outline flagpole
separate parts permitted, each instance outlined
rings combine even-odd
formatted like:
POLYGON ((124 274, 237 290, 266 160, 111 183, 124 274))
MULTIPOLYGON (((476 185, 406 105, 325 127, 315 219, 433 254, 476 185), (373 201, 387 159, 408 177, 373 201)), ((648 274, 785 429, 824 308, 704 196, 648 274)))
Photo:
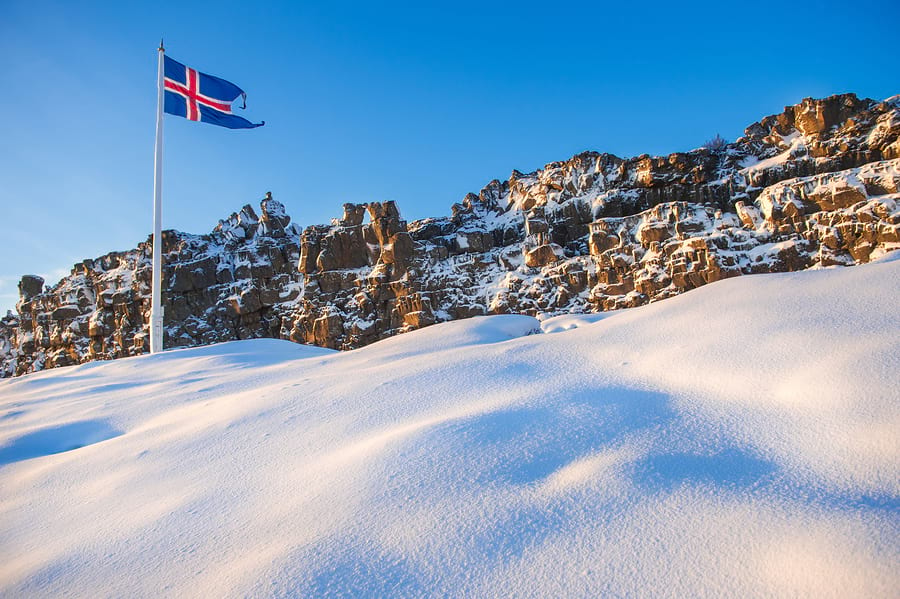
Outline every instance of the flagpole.
POLYGON ((162 260, 162 236, 161 232, 162 224, 162 164, 164 81, 164 49, 162 39, 158 51, 158 74, 157 81, 158 87, 156 132, 154 165, 155 169, 153 211, 152 273, 152 289, 150 323, 150 354, 163 351, 163 312, 161 304, 162 260))

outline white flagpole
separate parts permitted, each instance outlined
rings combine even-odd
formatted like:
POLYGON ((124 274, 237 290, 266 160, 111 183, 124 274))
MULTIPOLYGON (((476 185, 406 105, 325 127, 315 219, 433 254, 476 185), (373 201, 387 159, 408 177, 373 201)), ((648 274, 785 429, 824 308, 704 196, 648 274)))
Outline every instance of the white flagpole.
POLYGON ((150 324, 150 354, 163 351, 163 312, 161 304, 162 260, 162 238, 161 231, 162 209, 162 159, 164 83, 164 49, 162 39, 158 51, 158 93, 157 114, 154 167, 155 165, 153 216, 152 271, 152 290, 150 324))

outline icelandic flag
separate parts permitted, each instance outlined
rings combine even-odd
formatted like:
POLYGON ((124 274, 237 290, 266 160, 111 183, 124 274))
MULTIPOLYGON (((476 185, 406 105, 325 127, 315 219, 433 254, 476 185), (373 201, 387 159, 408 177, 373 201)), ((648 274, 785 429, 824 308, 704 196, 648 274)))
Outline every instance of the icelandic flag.
POLYGON ((164 112, 195 121, 199 121, 233 129, 261 127, 265 122, 255 124, 232 113, 232 102, 240 96, 244 104, 242 108, 246 108, 246 94, 237 86, 220 78, 199 72, 180 63, 165 55, 164 60, 164 85, 165 93, 164 112))

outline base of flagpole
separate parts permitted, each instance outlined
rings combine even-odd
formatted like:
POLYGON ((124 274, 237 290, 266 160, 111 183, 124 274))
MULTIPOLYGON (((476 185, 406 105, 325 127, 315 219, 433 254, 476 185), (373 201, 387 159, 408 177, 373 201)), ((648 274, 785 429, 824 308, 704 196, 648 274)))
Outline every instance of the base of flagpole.
MULTIPOLYGON (((160 353, 163 349, 163 318, 161 313, 158 317, 151 316, 150 323, 150 354, 160 353)), ((162 312, 162 308, 159 310, 162 312)))

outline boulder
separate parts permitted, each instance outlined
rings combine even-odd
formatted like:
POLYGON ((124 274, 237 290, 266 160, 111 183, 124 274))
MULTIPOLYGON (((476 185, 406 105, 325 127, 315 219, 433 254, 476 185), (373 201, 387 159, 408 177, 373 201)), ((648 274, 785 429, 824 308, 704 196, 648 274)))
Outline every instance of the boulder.
POLYGON ((345 203, 343 206, 343 215, 339 222, 340 226, 349 227, 362 225, 366 212, 367 204, 361 204, 345 203))
POLYGON ((286 213, 284 205, 272 198, 271 192, 267 192, 265 198, 260 202, 261 213, 259 221, 263 234, 275 237, 283 237, 291 219, 286 213))
POLYGON ((81 313, 77 306, 71 305, 64 305, 54 309, 51 315, 51 319, 55 321, 70 320, 80 316, 81 313))
POLYGON ((548 243, 536 247, 525 252, 525 264, 530 267, 534 268, 541 267, 556 263, 564 258, 564 254, 562 248, 556 244, 548 243))
POLYGON ((43 292, 44 280, 42 277, 35 275, 24 275, 19 282, 18 286, 20 301, 27 302, 43 292))

